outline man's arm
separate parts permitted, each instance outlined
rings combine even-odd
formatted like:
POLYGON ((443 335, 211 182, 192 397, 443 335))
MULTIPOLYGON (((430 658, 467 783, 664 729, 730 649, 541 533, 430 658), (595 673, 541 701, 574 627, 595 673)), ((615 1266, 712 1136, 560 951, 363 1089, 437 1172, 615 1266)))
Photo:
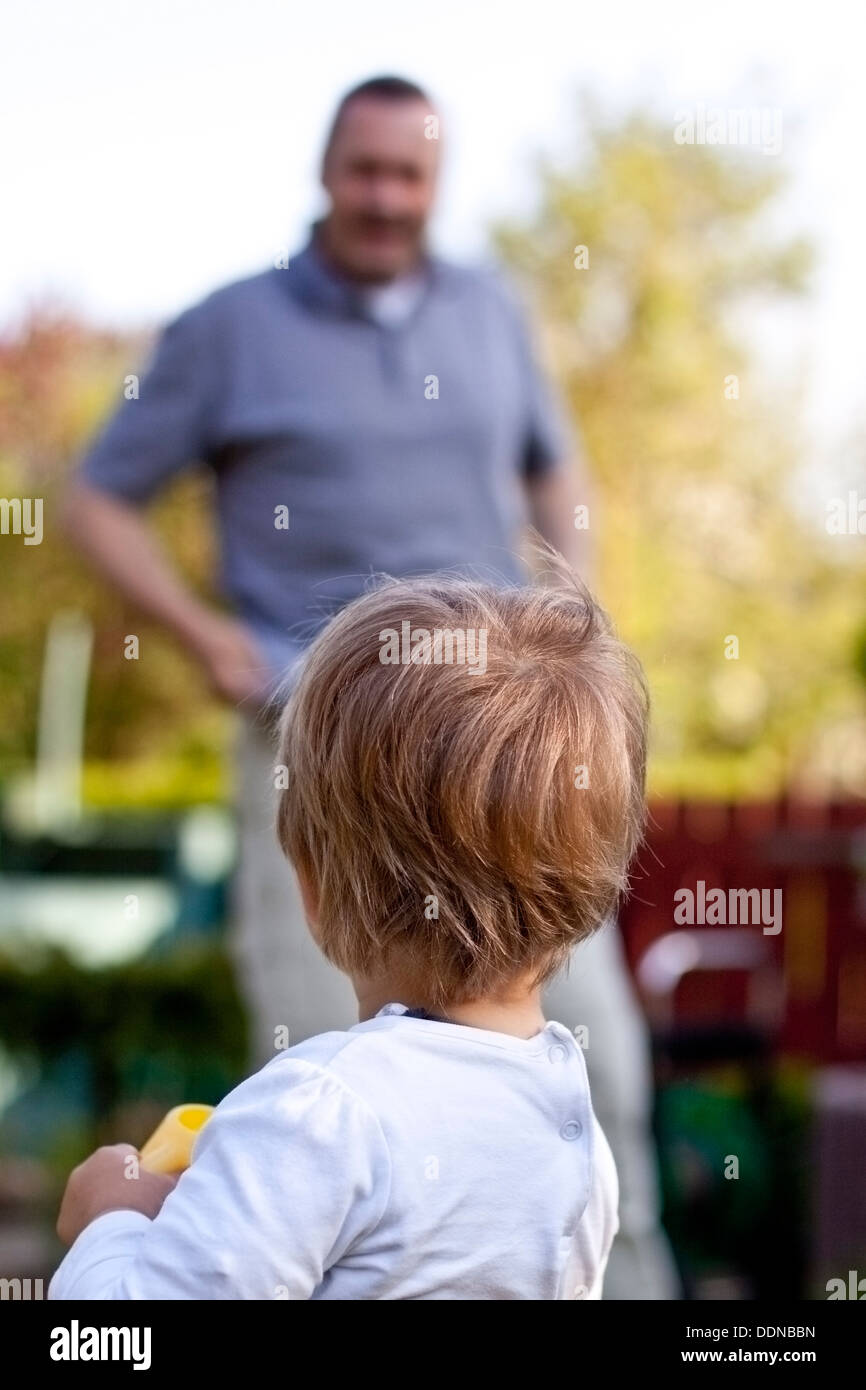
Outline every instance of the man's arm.
POLYGON ((114 589, 135 606, 171 631, 204 667, 214 691, 232 703, 259 700, 270 678, 264 658, 241 623, 206 606, 188 589, 162 551, 151 528, 138 507, 78 479, 71 487, 63 504, 62 523, 72 542, 82 551, 114 589))
POLYGON ((116 590, 150 617, 165 626, 203 666, 215 691, 232 703, 258 699, 269 679, 265 661, 244 627, 201 602, 189 590, 162 551, 144 513, 144 506, 173 478, 194 462, 207 460, 223 388, 212 348, 220 333, 207 301, 183 312, 167 325, 157 341, 136 399, 124 398, 90 447, 64 500, 63 519, 68 535, 116 590))
POLYGON ((596 518, 590 505, 590 488, 580 431, 569 410, 561 390, 543 368, 523 306, 508 282, 500 282, 520 368, 525 381, 526 419, 522 455, 522 476, 526 492, 531 523, 544 539, 560 553, 588 586, 593 584, 595 558, 590 517, 594 526, 596 518))
POLYGON ((595 552, 591 524, 594 520, 586 477, 582 474, 579 480, 571 467, 564 463, 539 473, 529 474, 525 480, 532 524, 544 539, 562 554, 583 581, 591 588, 594 582, 595 552))

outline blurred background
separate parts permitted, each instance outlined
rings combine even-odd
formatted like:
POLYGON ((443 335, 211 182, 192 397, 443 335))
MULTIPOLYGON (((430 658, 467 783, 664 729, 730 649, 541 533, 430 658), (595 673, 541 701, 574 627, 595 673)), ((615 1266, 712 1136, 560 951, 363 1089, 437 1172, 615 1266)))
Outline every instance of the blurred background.
MULTIPOLYGON (((609 5, 586 14, 556 0, 518 6, 291 6, 260 0, 134 4, 45 0, 2 21, 2 170, 7 212, 0 275, 0 496, 44 498, 44 541, 33 546, 3 527, 0 657, 0 1273, 48 1277, 56 1261, 55 1208, 68 1168, 98 1142, 144 1138, 167 1107, 185 1098, 215 1103, 244 1073, 245 1023, 224 945, 235 842, 228 747, 231 721, 177 645, 124 609, 71 553, 56 526, 56 503, 71 468, 164 321, 220 283, 261 269, 295 248, 320 204, 315 170, 326 123, 342 90, 371 73, 397 71, 432 89, 447 120, 444 184, 434 225, 435 249, 460 261, 496 256, 513 275, 533 313, 543 359, 575 409, 597 494, 600 596, 647 667, 654 699, 651 834, 623 920, 630 965, 653 1028, 664 1218, 689 1298, 827 1298, 827 1280, 866 1273, 866 431, 862 386, 861 35, 846 7, 765 6, 609 5), (783 890, 783 932, 677 925, 673 893, 694 882, 783 890), (683 118, 757 112, 747 139, 682 143, 683 118), (147 643, 147 679, 122 654, 129 631, 147 643)), ((175 485, 156 510, 166 543, 199 593, 212 592, 207 479, 194 474, 175 485)))

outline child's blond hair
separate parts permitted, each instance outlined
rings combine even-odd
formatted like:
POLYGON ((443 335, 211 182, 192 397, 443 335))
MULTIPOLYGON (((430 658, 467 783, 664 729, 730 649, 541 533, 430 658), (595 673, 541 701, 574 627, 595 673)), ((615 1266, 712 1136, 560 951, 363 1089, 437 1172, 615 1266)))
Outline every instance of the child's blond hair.
POLYGON ((505 588, 449 577, 387 582, 347 605, 317 638, 281 721, 279 758, 289 775, 277 809, 281 847, 318 891, 317 935, 327 959, 346 972, 363 976, 394 962, 426 979, 429 1000, 440 1007, 494 994, 525 971, 544 983, 562 966, 573 946, 600 926, 615 908, 643 830, 647 716, 646 688, 640 664, 612 632, 608 619, 583 586, 559 563, 555 587, 505 588), (484 633, 484 663, 477 659, 484 633))

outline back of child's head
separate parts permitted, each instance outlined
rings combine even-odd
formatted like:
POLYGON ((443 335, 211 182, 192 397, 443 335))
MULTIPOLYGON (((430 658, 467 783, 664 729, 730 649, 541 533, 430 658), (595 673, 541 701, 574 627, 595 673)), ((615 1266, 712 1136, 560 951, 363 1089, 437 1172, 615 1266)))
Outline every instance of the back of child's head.
POLYGON ((281 720, 280 759, 289 772, 278 810, 279 843, 318 893, 317 935, 327 959, 350 974, 367 975, 393 963, 423 975, 438 1007, 493 995, 528 972, 542 984, 563 965, 573 947, 605 922, 628 883, 628 868, 644 828, 647 692, 638 659, 613 635, 607 616, 578 581, 560 567, 554 587, 502 588, 450 577, 387 582, 348 605, 319 635, 281 720))

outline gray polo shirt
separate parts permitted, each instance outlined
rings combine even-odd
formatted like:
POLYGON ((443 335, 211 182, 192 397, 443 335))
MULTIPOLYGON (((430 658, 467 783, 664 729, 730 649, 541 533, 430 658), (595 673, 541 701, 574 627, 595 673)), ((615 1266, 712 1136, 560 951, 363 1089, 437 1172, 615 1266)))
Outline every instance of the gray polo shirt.
POLYGON ((81 466, 87 482, 119 498, 143 504, 179 471, 197 462, 212 471, 215 485, 223 590, 263 647, 276 676, 283 672, 332 613, 361 592, 377 572, 401 576, 447 569, 510 585, 525 578, 515 551, 526 516, 524 477, 564 464, 577 448, 577 436, 557 393, 540 373, 519 301, 494 268, 463 267, 427 253, 420 286, 398 313, 379 313, 370 297, 331 268, 319 252, 314 228, 287 268, 275 268, 223 287, 175 318, 164 330, 141 382, 138 399, 124 400, 93 443, 81 466))

